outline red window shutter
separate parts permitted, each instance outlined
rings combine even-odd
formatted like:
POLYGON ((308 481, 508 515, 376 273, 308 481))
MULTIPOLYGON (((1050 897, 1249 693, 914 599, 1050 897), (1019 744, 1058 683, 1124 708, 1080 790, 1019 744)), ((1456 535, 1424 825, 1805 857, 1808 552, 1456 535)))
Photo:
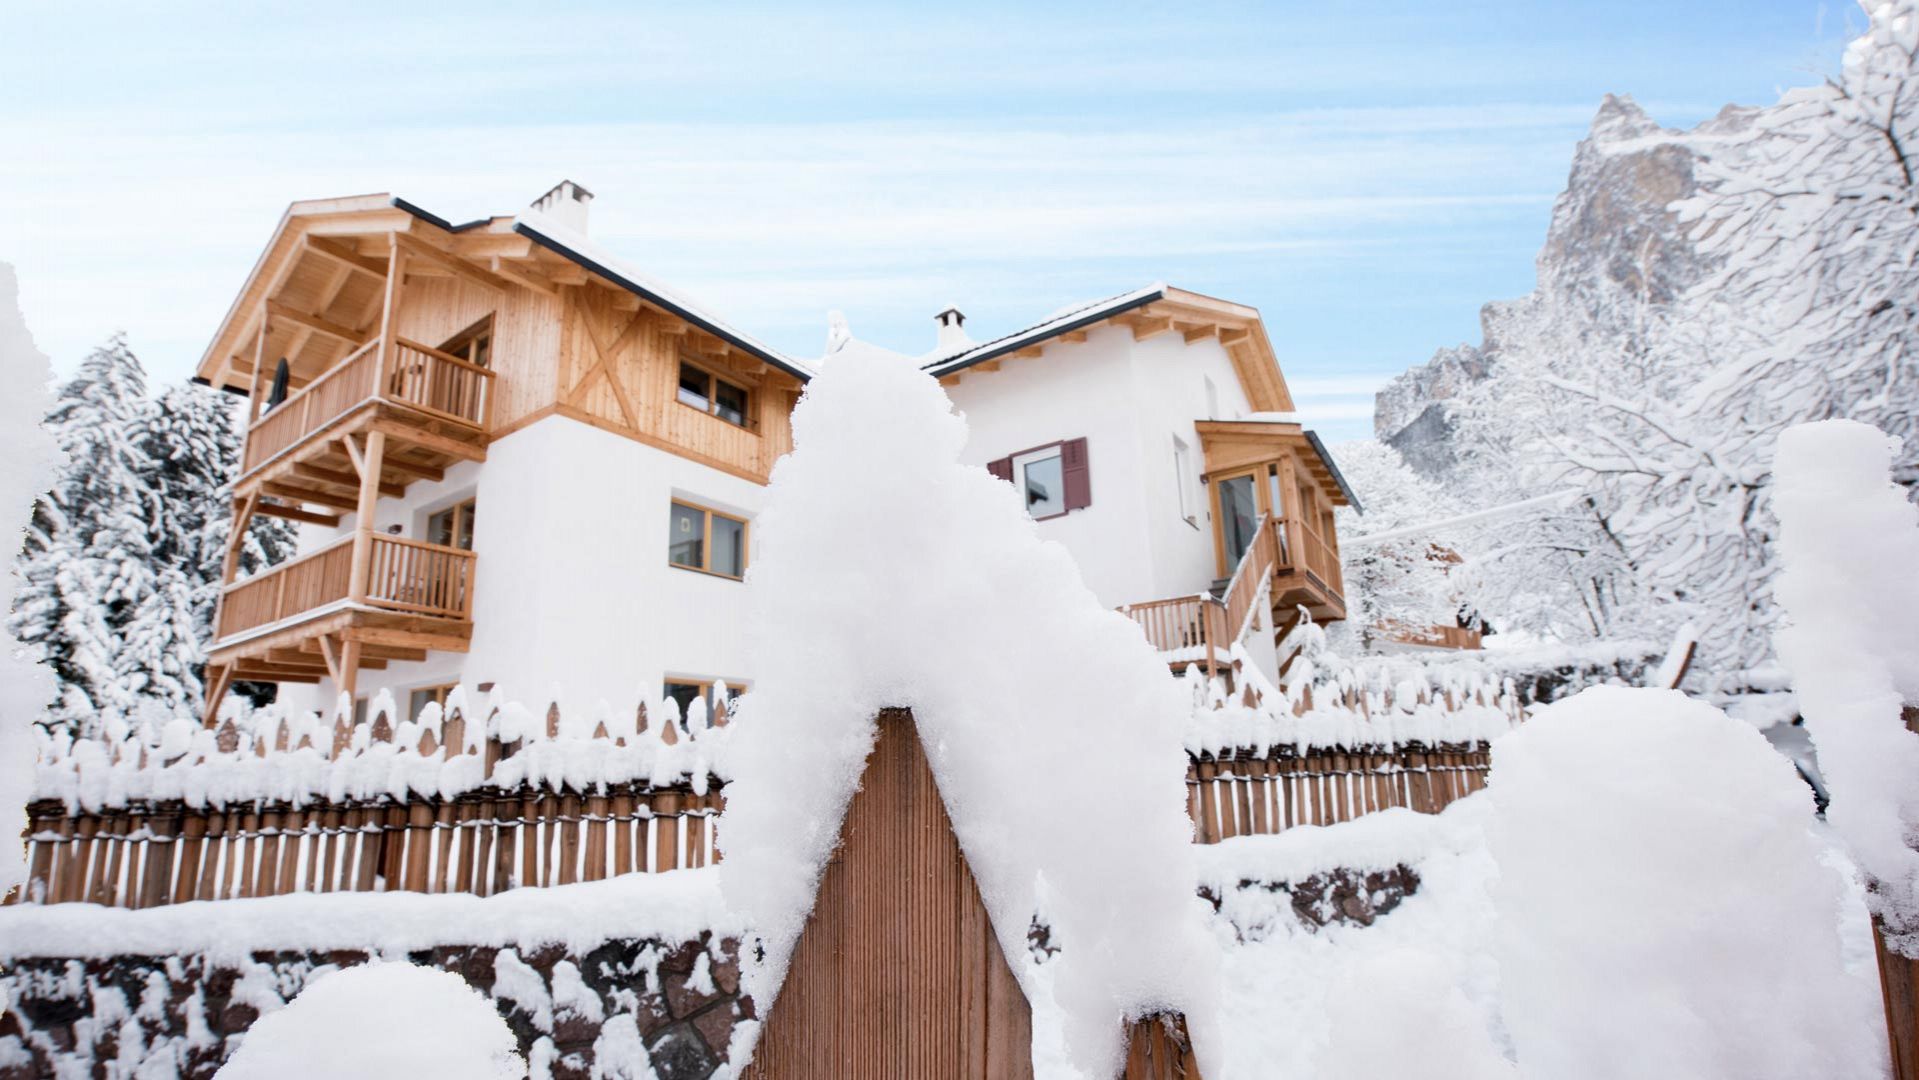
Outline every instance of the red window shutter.
POLYGON ((1061 458, 1065 508, 1070 511, 1087 507, 1091 505, 1091 491, 1086 438, 1078 438, 1063 442, 1061 458))
POLYGON ((1010 483, 1012 479, 1012 460, 1010 456, 989 462, 986 467, 989 473, 997 478, 1010 483))

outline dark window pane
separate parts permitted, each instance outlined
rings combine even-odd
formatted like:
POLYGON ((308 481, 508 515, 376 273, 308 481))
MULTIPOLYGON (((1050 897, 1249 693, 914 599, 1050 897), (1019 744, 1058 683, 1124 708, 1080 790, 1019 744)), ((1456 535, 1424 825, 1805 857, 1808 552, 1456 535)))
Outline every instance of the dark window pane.
POLYGON ((678 390, 678 401, 705 411, 709 408, 708 389, 709 379, 706 373, 683 363, 680 367, 678 390))
POLYGON ((712 560, 709 568, 713 571, 738 577, 743 575, 745 559, 745 526, 743 522, 716 515, 712 519, 712 560))
POLYGON ((747 409, 747 392, 741 388, 716 379, 715 383, 714 414, 735 425, 745 426, 747 409))
POLYGON ((475 364, 482 367, 490 367, 490 333, 481 335, 474 342, 470 359, 475 364))
POLYGON ((427 539, 429 543, 451 546, 453 539, 453 510, 449 509, 430 515, 427 525, 427 539))
POLYGON ((704 543, 705 515, 702 511, 675 503, 671 508, 669 548, 669 563, 676 565, 704 568, 704 543))
POLYGON ((1236 565, 1253 540, 1258 516, 1255 497, 1254 478, 1248 474, 1221 480, 1218 484, 1218 494, 1222 533, 1229 567, 1236 565))
POLYGON ((459 519, 454 544, 462 550, 472 550, 473 530, 475 504, 469 503, 460 508, 459 519))
POLYGON ((1025 463, 1023 467, 1023 481, 1027 508, 1034 519, 1053 516, 1066 511, 1061 457, 1055 452, 1049 456, 1025 463))
POLYGON ((693 702, 705 698, 705 688, 699 684, 668 681, 665 685, 664 696, 678 703, 682 719, 693 702))

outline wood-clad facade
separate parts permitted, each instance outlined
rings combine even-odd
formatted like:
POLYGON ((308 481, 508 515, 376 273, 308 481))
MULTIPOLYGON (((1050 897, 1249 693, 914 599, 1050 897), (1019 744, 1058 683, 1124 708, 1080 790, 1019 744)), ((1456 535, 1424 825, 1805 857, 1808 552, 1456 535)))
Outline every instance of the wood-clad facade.
POLYGON ((456 465, 485 462, 490 443, 550 416, 566 417, 761 485, 791 442, 790 415, 804 374, 783 359, 510 217, 452 226, 387 196, 296 203, 288 210, 202 360, 199 380, 249 399, 242 463, 234 488, 235 527, 209 661, 208 722, 232 681, 320 682, 352 696, 360 670, 466 648, 473 631, 473 596, 482 570, 471 548, 374 531, 380 499, 404 500, 416 483, 440 483, 456 465), (237 581, 239 541, 256 513, 351 532, 297 558, 237 581), (696 365, 750 403, 739 413, 693 408, 679 389, 683 364, 696 365))

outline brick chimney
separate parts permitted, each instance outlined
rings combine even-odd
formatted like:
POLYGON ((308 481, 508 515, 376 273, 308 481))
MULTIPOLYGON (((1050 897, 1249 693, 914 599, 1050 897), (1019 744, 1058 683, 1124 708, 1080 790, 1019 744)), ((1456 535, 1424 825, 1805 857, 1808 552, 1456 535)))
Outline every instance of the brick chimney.
POLYGON ((588 233, 588 209, 594 194, 570 180, 563 180, 530 204, 530 208, 557 223, 583 236, 588 233))

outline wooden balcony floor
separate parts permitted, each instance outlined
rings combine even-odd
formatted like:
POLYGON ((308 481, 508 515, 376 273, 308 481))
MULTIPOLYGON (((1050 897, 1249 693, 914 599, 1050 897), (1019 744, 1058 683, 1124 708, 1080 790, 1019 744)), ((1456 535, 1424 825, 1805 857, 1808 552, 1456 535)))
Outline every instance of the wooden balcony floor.
POLYGON ((467 652, 473 627, 471 620, 330 605, 215 643, 208 656, 208 665, 233 666, 235 679, 315 683, 329 673, 323 638, 361 643, 360 669, 384 669, 389 662, 425 660, 428 651, 467 652))
POLYGON ((447 468, 462 461, 485 461, 486 433, 378 399, 370 399, 349 410, 237 479, 234 490, 236 499, 256 494, 288 505, 308 504, 343 513, 355 509, 359 484, 357 470, 342 441, 349 437, 362 439, 376 429, 385 433, 388 442, 379 478, 384 496, 400 497, 414 480, 441 480, 447 468))

